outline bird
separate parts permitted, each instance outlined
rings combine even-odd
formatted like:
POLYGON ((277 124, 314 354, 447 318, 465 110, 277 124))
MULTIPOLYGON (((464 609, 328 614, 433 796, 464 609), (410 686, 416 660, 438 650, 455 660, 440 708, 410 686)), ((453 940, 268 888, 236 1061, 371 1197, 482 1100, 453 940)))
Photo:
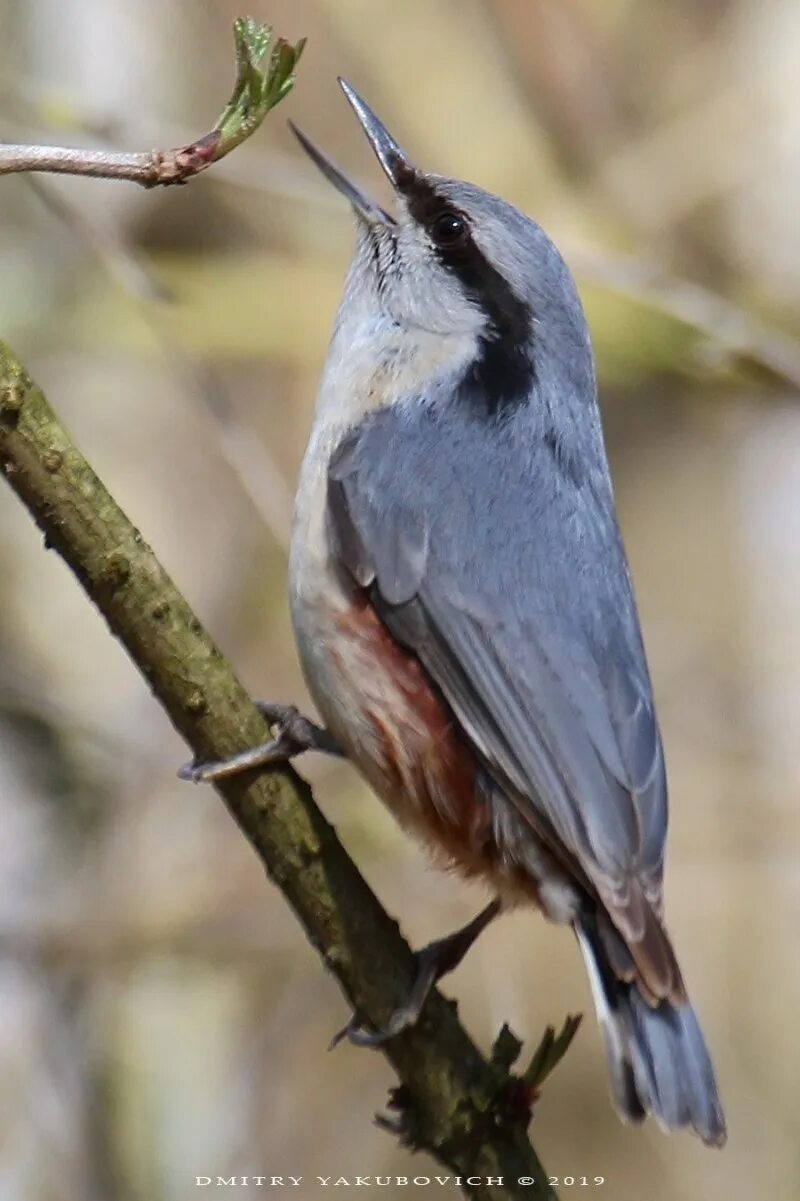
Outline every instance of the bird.
POLYGON ((600 417, 591 337, 573 278, 559 251, 541 227, 514 206, 477 186, 423 171, 413 163, 360 95, 342 79, 338 81, 392 187, 392 213, 370 198, 300 130, 292 128, 315 165, 349 202, 356 219, 356 244, 333 331, 298 486, 289 559, 290 608, 300 662, 323 726, 285 705, 262 706, 278 733, 268 743, 218 763, 190 765, 191 779, 207 779, 273 763, 310 748, 347 756, 399 822, 447 867, 489 885, 493 899, 471 924, 422 950, 413 992, 382 1031, 364 1030, 354 1018, 346 1031, 352 1042, 378 1045, 416 1021, 429 990, 502 910, 528 904, 576 934, 605 1045, 612 1101, 623 1120, 636 1123, 651 1115, 664 1130, 690 1129, 711 1147, 725 1143, 726 1128, 712 1064, 664 922, 663 885, 668 803, 664 755, 628 563, 619 530, 600 417))

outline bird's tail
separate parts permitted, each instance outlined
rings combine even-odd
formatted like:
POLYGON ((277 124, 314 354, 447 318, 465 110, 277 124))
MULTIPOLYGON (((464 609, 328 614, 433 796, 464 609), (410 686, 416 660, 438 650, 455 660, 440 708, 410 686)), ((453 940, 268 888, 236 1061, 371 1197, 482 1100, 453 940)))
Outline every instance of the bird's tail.
POLYGON ((726 1138, 726 1127, 710 1059, 696 1016, 688 1000, 680 1005, 664 999, 654 1006, 647 1002, 635 982, 619 978, 612 969, 606 938, 599 937, 598 924, 607 920, 604 915, 584 915, 574 927, 585 960, 598 1019, 604 1035, 613 1102, 624 1121, 639 1122, 649 1113, 667 1131, 690 1127, 709 1146, 722 1146, 726 1138))

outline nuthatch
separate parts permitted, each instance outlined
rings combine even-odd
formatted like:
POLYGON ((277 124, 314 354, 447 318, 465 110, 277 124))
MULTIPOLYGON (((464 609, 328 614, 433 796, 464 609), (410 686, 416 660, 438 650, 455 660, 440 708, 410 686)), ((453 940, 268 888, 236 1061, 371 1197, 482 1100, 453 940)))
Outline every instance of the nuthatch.
POLYGON ((414 994, 382 1032, 348 1029, 353 1042, 378 1043, 416 1020, 432 982, 452 967, 501 907, 533 903, 551 920, 572 926, 583 954, 606 1047, 613 1099, 622 1118, 638 1122, 651 1113, 665 1129, 692 1128, 707 1144, 722 1145, 726 1128, 711 1063, 663 921, 662 880, 668 816, 664 760, 631 582, 619 532, 600 422, 590 337, 573 281, 560 254, 541 228, 508 203, 474 186, 416 169, 368 106, 345 82, 341 84, 397 196, 394 216, 369 199, 297 130, 305 150, 356 211, 357 242, 335 326, 298 489, 290 557, 291 610, 303 671, 326 728, 275 706, 264 711, 282 726, 278 740, 221 764, 201 765, 191 774, 203 779, 272 761, 311 747, 346 754, 405 828, 463 875, 487 881, 496 898, 470 925, 422 951, 414 994))

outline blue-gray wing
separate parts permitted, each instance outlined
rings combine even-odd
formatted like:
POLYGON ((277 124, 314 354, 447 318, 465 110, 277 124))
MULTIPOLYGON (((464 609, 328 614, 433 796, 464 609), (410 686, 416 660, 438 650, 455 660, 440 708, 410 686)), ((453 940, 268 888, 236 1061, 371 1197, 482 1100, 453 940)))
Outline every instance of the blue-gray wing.
POLYGON ((646 944, 653 990, 664 996, 675 983, 658 922, 667 809, 663 756, 634 602, 605 469, 585 474, 560 460, 555 446, 534 436, 523 412, 514 420, 488 422, 484 415, 450 410, 446 415, 416 403, 374 413, 346 437, 330 463, 328 487, 329 532, 334 553, 353 578, 366 589, 388 629, 417 656, 446 699, 489 770, 530 822, 602 902, 639 963, 635 945, 646 944))

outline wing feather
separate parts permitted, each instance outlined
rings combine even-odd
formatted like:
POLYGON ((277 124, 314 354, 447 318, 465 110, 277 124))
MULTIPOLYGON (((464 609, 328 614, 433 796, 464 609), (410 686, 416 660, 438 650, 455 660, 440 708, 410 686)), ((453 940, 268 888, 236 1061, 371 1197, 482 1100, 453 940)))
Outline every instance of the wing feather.
POLYGON ((581 490, 554 477, 545 449, 507 429, 465 419, 448 422, 422 405, 374 414, 346 439, 330 467, 328 518, 334 554, 360 585, 370 587, 373 602, 390 631, 420 659, 491 771, 530 822, 600 898, 637 959, 636 943, 653 964, 653 991, 663 994, 674 982, 658 919, 667 811, 663 757, 632 592, 608 490, 588 481, 581 490))

